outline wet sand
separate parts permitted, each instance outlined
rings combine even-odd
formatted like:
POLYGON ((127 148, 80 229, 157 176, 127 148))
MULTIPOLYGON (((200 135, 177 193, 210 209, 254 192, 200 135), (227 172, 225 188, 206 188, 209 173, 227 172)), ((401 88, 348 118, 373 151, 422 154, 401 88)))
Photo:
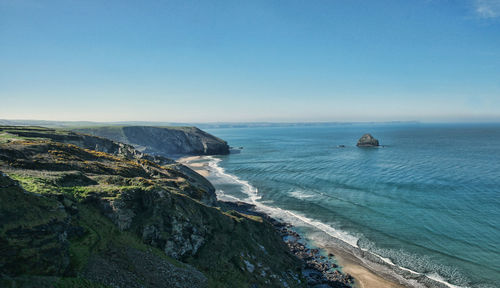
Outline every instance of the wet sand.
POLYGON ((342 271, 351 275, 355 278, 360 288, 399 288, 404 286, 390 282, 380 277, 368 270, 361 266, 354 264, 350 264, 342 263, 342 271))
POLYGON ((324 248, 328 253, 332 253, 340 266, 342 267, 342 271, 349 274, 353 276, 356 281, 357 287, 362 288, 401 288, 408 287, 397 283, 399 282, 395 279, 387 279, 390 277, 387 275, 379 275, 373 271, 358 258, 353 255, 348 253, 333 246, 329 246, 324 248))
POLYGON ((187 166, 199 174, 204 177, 208 177, 209 176, 209 172, 207 168, 205 167, 209 164, 205 163, 195 163, 202 157, 200 156, 188 156, 190 157, 185 157, 177 159, 176 161, 186 166, 187 166))

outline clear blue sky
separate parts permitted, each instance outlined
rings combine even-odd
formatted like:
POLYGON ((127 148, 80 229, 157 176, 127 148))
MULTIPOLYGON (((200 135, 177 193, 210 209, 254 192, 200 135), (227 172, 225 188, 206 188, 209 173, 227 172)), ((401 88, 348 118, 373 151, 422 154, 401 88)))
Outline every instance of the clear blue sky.
POLYGON ((0 0, 0 119, 25 119, 119 121, 126 120, 202 122, 223 121, 374 121, 397 120, 447 121, 500 121, 500 0, 342 1, 256 1, 229 0, 225 1, 78 1, 0 0))

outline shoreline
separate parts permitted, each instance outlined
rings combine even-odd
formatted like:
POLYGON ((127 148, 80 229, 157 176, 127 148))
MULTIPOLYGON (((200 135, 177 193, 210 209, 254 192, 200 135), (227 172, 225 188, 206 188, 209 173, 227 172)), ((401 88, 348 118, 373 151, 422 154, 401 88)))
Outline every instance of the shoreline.
MULTIPOLYGON (((398 280, 388 274, 381 275, 376 272, 354 254, 347 251, 330 243, 329 245, 319 245, 319 249, 324 251, 328 256, 332 255, 339 265, 343 274, 344 274, 348 280, 350 274, 354 279, 356 283, 352 287, 363 288, 403 288, 412 286, 400 284, 398 280)), ((233 202, 224 201, 220 201, 224 203, 232 203, 233 209, 236 206, 238 212, 263 216, 268 219, 282 236, 282 238, 295 235, 290 233, 295 233, 299 239, 302 238, 296 232, 292 232, 285 227, 293 227, 291 225, 275 219, 263 212, 256 211, 254 205, 249 203, 241 202, 244 206, 233 202)), ((199 160, 203 160, 203 156, 190 156, 177 159, 176 161, 187 166, 199 174, 204 177, 210 176, 210 172, 208 163, 198 163, 199 160)), ((298 241, 288 242, 283 239, 293 253, 297 255, 294 251, 293 246, 297 245, 298 241)), ((318 256, 317 259, 323 259, 324 256, 318 256)), ((304 259, 301 260, 307 265, 307 261, 304 259)))
POLYGON ((202 156, 186 156, 188 157, 184 157, 174 160, 190 168, 205 178, 209 176, 209 170, 207 169, 208 165, 207 163, 191 163, 193 162, 202 159, 202 156))
POLYGON ((391 279, 394 277, 387 275, 383 276, 375 272, 359 259, 353 255, 349 254, 342 250, 332 245, 325 247, 321 247, 329 253, 334 254, 336 259, 341 267, 343 272, 353 275, 359 288, 400 288, 411 287, 400 284, 396 279, 391 279))
POLYGON ((290 253, 294 254, 302 263, 302 274, 306 280, 308 285, 312 287, 318 286, 323 287, 350 288, 359 288, 354 282, 354 277, 348 273, 342 271, 335 261, 336 259, 333 254, 329 253, 328 256, 322 250, 315 247, 309 247, 300 234, 293 230, 293 225, 276 219, 263 212, 257 211, 255 205, 239 201, 238 202, 224 201, 220 200, 219 202, 221 209, 233 210, 239 213, 261 217, 271 224, 281 237, 282 241, 289 249, 290 253))

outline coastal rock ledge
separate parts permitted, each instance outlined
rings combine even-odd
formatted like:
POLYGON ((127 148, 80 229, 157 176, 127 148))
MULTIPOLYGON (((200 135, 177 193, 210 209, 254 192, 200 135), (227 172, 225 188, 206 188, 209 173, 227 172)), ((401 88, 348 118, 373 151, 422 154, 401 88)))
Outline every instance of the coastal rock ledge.
POLYGON ((366 134, 364 134, 358 141, 356 146, 361 147, 374 147, 379 146, 379 141, 370 134, 368 133, 366 134))

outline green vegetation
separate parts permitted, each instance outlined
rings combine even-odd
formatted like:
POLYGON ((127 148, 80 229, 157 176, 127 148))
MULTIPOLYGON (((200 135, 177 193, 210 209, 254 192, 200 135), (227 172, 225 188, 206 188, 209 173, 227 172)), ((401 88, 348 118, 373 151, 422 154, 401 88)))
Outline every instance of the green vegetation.
POLYGON ((11 278, 0 279, 0 287, 9 288, 17 288, 21 287, 26 288, 38 288, 42 287, 59 288, 65 288, 69 287, 74 288, 111 288, 108 286, 90 281, 81 277, 64 277, 42 276, 25 276, 16 277, 15 279, 11 278))
POLYGON ((186 265, 170 257, 166 256, 164 252, 154 247, 149 246, 145 244, 134 234, 127 231, 120 231, 117 226, 104 216, 94 207, 86 205, 78 204, 80 218, 77 223, 81 227, 83 227, 86 232, 85 236, 72 241, 69 248, 71 260, 74 270, 78 271, 84 269, 90 256, 94 254, 102 253, 111 247, 131 247, 138 250, 154 254, 166 260, 170 263, 178 267, 186 267, 186 265))
POLYGON ((4 133, 0 133, 0 143, 4 143, 8 141, 13 141, 11 140, 19 139, 19 137, 13 134, 8 133, 6 132, 2 132, 4 133))
POLYGON ((0 133, 0 144, 6 143, 11 141, 28 140, 49 140, 37 137, 26 137, 17 135, 16 132, 19 132, 20 130, 13 129, 9 129, 9 130, 1 132, 0 133))
POLYGON ((198 175, 174 164, 163 165, 154 157, 145 158, 128 146, 120 145, 105 139, 65 131, 34 127, 0 127, 0 170, 6 174, 0 174, 0 275, 5 275, 1 287, 104 287, 109 284, 130 287, 168 287, 170 280, 188 287, 248 287, 254 284, 264 287, 281 287, 286 282, 289 287, 301 287, 300 264, 288 251, 271 225, 258 216, 252 216, 211 206, 215 198, 213 187, 198 175))
POLYGON ((77 288, 109 288, 109 286, 96 283, 80 277, 65 277, 59 279, 54 283, 52 284, 54 288, 64 288, 68 287, 77 288))

